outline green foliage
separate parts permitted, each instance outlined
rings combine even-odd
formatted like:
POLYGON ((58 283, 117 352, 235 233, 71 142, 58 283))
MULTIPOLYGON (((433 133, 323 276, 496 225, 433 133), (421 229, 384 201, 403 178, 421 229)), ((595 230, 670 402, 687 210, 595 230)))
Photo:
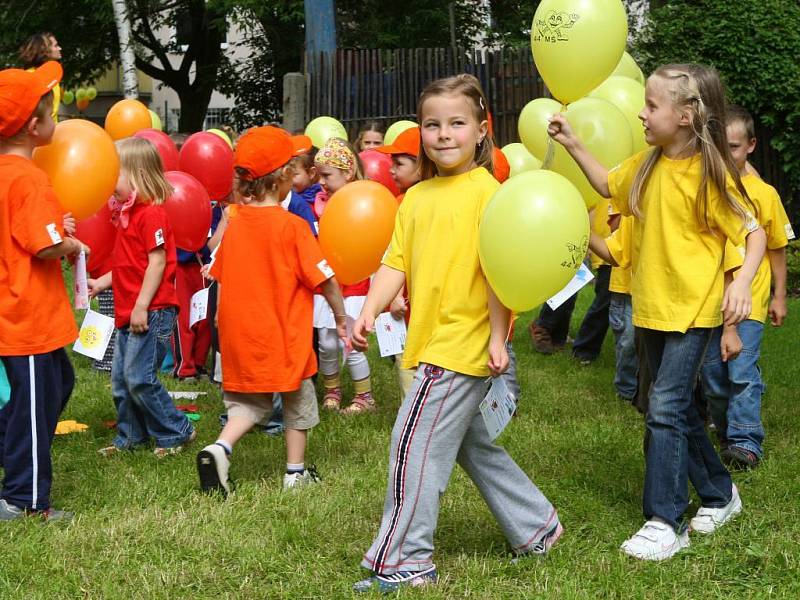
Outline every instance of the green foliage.
POLYGON ((728 87, 730 100, 750 110, 760 122, 772 131, 771 145, 779 152, 783 167, 795 192, 800 192, 800 65, 800 4, 795 0, 670 0, 651 10, 646 28, 636 41, 634 53, 647 72, 662 64, 676 62, 698 62, 714 66, 719 70, 728 87))
POLYGON ((787 293, 791 295, 800 295, 800 240, 796 240, 789 243, 786 250, 787 262, 787 293))

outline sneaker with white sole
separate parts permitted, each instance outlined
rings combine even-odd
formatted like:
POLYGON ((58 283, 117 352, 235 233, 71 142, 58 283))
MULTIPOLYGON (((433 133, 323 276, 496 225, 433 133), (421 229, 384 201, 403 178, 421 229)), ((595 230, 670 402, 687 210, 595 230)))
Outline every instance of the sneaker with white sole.
POLYGON ((742 509, 742 503, 736 485, 732 485, 732 497, 728 504, 720 508, 701 507, 694 518, 690 520, 690 529, 699 533, 706 534, 712 533, 720 526, 740 513, 742 509))
POLYGON ((402 587, 419 587, 431 585, 436 583, 438 578, 437 572, 435 566, 422 571, 402 571, 389 575, 375 575, 357 582, 353 586, 353 591, 361 593, 374 591, 378 591, 385 594, 398 591, 402 587))
POLYGON ((688 530, 678 533, 668 524, 655 520, 648 520, 635 534, 621 545, 621 550, 630 556, 642 560, 649 560, 658 561, 670 558, 676 553, 690 544, 688 530))
POLYGON ((230 460, 224 448, 220 445, 215 443, 207 446, 198 453, 196 460, 201 489, 204 493, 209 493, 220 492, 224 498, 233 490, 229 476, 230 460))
POLYGON ((4 499, 0 499, 0 521, 8 521, 15 520, 24 516, 26 516, 24 510, 16 506, 9 503, 4 499))
POLYGON ((283 490, 286 491, 292 489, 296 489, 321 482, 321 479, 317 473, 314 466, 307 468, 301 473, 288 473, 284 474, 283 483, 283 490))

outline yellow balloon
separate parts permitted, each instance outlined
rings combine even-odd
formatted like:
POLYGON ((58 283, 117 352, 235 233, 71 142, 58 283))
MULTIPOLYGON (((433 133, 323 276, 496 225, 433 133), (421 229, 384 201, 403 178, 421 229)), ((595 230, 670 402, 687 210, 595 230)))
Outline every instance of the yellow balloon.
POLYGON ((530 154, 542 160, 546 157, 548 146, 550 142, 547 130, 550 118, 562 110, 562 105, 557 101, 547 98, 537 98, 528 103, 521 111, 518 122, 518 131, 520 139, 530 154))
POLYGON ((343 125, 337 120, 328 116, 322 116, 314 119, 307 125, 304 133, 311 139, 314 146, 320 149, 328 139, 335 137, 348 140, 347 132, 343 125))
POLYGON ((560 290, 571 280, 586 254, 589 237, 589 219, 580 193, 567 179, 553 172, 539 170, 525 172, 506 181, 492 197, 482 217, 479 236, 479 251, 482 268, 492 288, 505 306, 518 312, 532 309, 560 290))
POLYGON ((408 120, 401 120, 392 124, 387 130, 384 136, 384 145, 391 145, 396 139, 398 135, 404 131, 419 126, 416 122, 408 120))
POLYGON ((150 115, 152 126, 152 128, 158 131, 163 131, 162 122, 159 115, 154 110, 148 109, 150 115))
MULTIPOLYGON (((591 153, 602 164, 608 168, 616 166, 632 154, 632 137, 628 121, 624 114, 612 104, 604 100, 586 97, 570 105, 564 113, 573 131, 591 153)), ((555 151, 550 169, 566 177, 580 192, 589 210, 603 198, 595 191, 577 164, 560 144, 554 143, 555 151)))
POLYGON ((513 177, 523 172, 535 170, 541 168, 542 161, 531 154, 522 143, 512 143, 506 145, 501 149, 509 164, 510 170, 509 177, 513 177))
POLYGON ((621 0, 543 0, 536 10, 531 28, 531 40, 533 56, 538 70, 554 98, 566 104, 581 98, 607 78, 617 65, 625 49, 628 32, 626 12, 621 0))
POLYGON ((589 94, 590 97, 606 100, 618 108, 627 118, 632 134, 632 152, 636 153, 649 147, 645 138, 644 127, 638 116, 644 107, 645 87, 629 77, 612 76, 589 94))
POLYGON ((645 81, 645 77, 641 69, 631 55, 626 50, 623 54, 617 66, 613 71, 612 76, 620 76, 632 79, 644 85, 645 81))
POLYGON ((213 128, 206 131, 218 136, 226 142, 229 146, 229 147, 233 148, 232 142, 229 136, 225 132, 217 128, 213 128))

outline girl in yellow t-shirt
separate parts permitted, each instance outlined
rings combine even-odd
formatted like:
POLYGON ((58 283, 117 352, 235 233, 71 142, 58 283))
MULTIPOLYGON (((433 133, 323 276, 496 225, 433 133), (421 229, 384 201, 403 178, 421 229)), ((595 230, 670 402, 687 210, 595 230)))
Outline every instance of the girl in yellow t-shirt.
MULTIPOLYGON (((589 154, 562 115, 553 116, 548 133, 572 155, 599 194, 610 198, 625 216, 633 214, 636 255, 632 257, 632 280, 633 324, 640 330, 653 379, 647 416, 647 451, 643 506, 647 523, 621 546, 624 552, 639 559, 659 560, 668 558, 690 543, 683 515, 688 506, 688 481, 695 486, 703 504, 689 524, 694 532, 709 533, 741 511, 742 504, 736 487, 716 453, 693 402, 692 393, 713 328, 723 323, 732 326, 746 318, 751 308, 750 286, 765 249, 766 236, 744 206, 752 206, 742 185, 727 145, 725 92, 716 70, 699 65, 662 65, 646 82, 645 106, 640 115, 650 149, 633 156, 610 172, 589 154), (739 276, 723 291, 722 261, 726 238, 738 244, 746 237, 746 255, 739 276)), ((603 240, 593 235, 591 249, 614 265, 619 263, 603 240)))
POLYGON ((412 308, 402 366, 416 369, 416 376, 400 408, 392 431, 388 488, 380 530, 361 564, 374 574, 354 585, 356 591, 392 591, 400 587, 430 584, 438 579, 431 554, 440 498, 457 461, 479 489, 513 549, 519 554, 545 554, 563 532, 555 509, 504 450, 492 442, 478 407, 487 390, 487 375, 498 376, 507 369, 509 360, 505 342, 509 329, 510 311, 501 305, 482 273, 478 252, 478 232, 481 215, 499 185, 491 174, 493 145, 488 133, 487 102, 477 79, 467 74, 432 82, 421 94, 418 110, 423 152, 418 159, 422 181, 409 189, 398 212, 393 237, 353 331, 353 347, 367 349, 367 333, 373 330, 375 318, 406 284, 412 308))

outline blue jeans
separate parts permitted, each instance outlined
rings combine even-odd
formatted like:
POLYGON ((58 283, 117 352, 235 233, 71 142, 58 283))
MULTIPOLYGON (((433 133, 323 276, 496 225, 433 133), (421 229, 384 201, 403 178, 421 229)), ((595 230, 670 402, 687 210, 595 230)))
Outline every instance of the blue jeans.
POLYGON ((763 453, 762 447, 764 431, 761 419, 761 398, 764 390, 758 363, 764 326, 760 321, 747 319, 738 325, 737 330, 744 347, 738 357, 725 363, 721 359, 720 346, 722 327, 715 329, 710 344, 702 369, 702 380, 703 390, 721 443, 746 449, 761 457, 763 453))
POLYGON ((634 338, 634 327, 632 321, 632 309, 631 296, 627 294, 612 292, 609 304, 609 324, 615 336, 616 370, 614 380, 614 385, 619 395, 632 402, 636 397, 638 388, 638 375, 639 367, 634 338))
POLYGON ((647 433, 646 454, 646 469, 643 502, 644 515, 648 519, 658 516, 678 531, 686 527, 682 518, 689 504, 688 486, 689 480, 695 488, 704 507, 723 507, 732 498, 732 484, 730 475, 720 460, 708 435, 694 402, 694 388, 712 332, 709 328, 692 328, 683 333, 641 329, 653 381, 646 418, 647 433))
POLYGON ((609 304, 610 294, 608 289, 610 280, 611 269, 610 265, 601 265, 596 270, 596 277, 594 283, 594 298, 583 319, 574 340, 572 350, 573 356, 579 359, 593 361, 597 359, 601 351, 603 343, 609 324, 609 304))
POLYGON ((142 334, 134 334, 126 327, 118 329, 112 367, 112 394, 117 410, 117 435, 112 443, 120 449, 130 449, 146 444, 150 437, 154 438, 157 447, 167 448, 182 445, 193 433, 193 428, 185 414, 178 410, 156 375, 169 347, 176 316, 175 308, 166 308, 148 312, 148 330, 142 334))

